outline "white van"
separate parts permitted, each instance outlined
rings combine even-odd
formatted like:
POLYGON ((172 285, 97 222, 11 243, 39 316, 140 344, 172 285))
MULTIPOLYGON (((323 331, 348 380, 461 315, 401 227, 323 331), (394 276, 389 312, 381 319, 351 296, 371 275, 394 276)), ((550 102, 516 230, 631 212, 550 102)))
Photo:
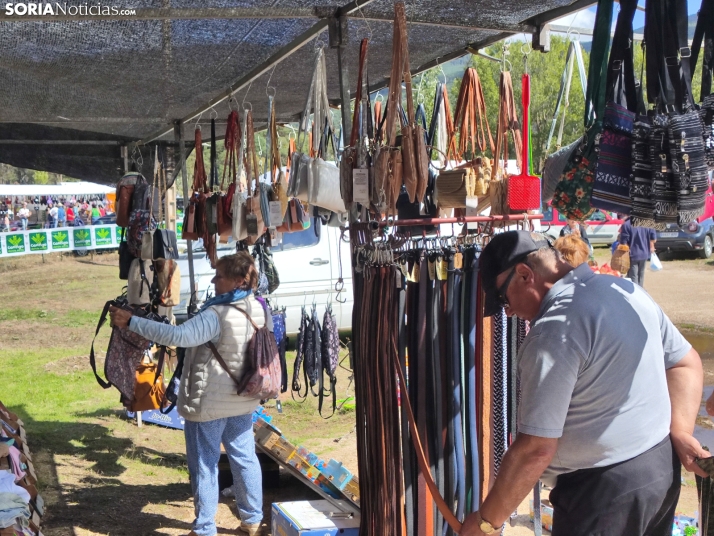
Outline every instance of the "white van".
MULTIPOLYGON (((311 227, 304 231, 282 234, 282 243, 271 248, 274 262, 280 278, 280 285, 273 294, 267 296, 274 309, 286 307, 286 325, 288 334, 294 334, 299 331, 302 307, 306 307, 308 314, 315 303, 321 321, 327 304, 331 304, 339 329, 351 329, 351 319, 353 304, 351 261, 348 237, 341 243, 341 232, 339 228, 321 225, 320 220, 313 218, 311 227), (339 294, 335 289, 340 274, 340 258, 344 288, 339 294)), ((214 274, 202 248, 194 248, 194 266, 197 294, 197 301, 199 305, 215 293, 211 281, 214 274)), ((181 302, 174 310, 178 322, 184 321, 189 300, 189 275, 187 254, 183 253, 178 261, 182 279, 181 302)), ((219 257, 235 252, 235 242, 217 245, 219 257)))

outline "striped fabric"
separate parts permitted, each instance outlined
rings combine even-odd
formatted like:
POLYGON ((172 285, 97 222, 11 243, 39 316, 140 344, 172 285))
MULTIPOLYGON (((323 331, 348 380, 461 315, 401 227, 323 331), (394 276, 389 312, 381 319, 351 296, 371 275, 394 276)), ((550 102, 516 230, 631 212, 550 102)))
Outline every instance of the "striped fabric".
POLYGON ((670 153, 668 129, 669 123, 669 117, 661 114, 654 117, 649 139, 653 178, 654 222, 654 228, 658 230, 664 230, 667 224, 677 224, 677 193, 672 174, 672 165, 670 153))
POLYGON ((650 156, 650 149, 649 140, 652 127, 649 117, 641 116, 634 125, 632 151, 632 180, 630 186, 631 209, 630 213, 632 225, 655 228, 654 216, 654 202, 652 190, 652 160, 650 156))
POLYGON ((629 214, 631 209, 630 188, 632 169, 632 141, 631 137, 633 130, 634 114, 625 108, 614 103, 607 104, 604 120, 604 128, 599 141, 599 149, 591 205, 601 209, 625 214, 629 214))
POLYGON ((670 154, 672 161, 673 178, 676 190, 678 222, 681 225, 694 221, 703 214, 704 210, 707 187, 707 166, 705 158, 705 149, 702 134, 702 124, 699 113, 694 110, 686 113, 674 116, 670 119, 669 130, 670 154))
POLYGON ((508 362, 507 315, 502 311, 494 316, 493 349, 493 443, 494 465, 494 476, 497 476, 504 455, 508 446, 508 362))

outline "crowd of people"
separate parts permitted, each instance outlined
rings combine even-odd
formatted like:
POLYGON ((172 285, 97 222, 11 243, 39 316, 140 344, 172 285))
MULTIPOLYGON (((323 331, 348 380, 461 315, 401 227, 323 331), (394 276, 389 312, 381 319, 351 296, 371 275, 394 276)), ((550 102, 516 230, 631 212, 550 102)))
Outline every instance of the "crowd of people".
POLYGON ((31 225, 36 228, 52 228, 99 224, 101 218, 107 215, 109 206, 107 199, 93 198, 73 199, 60 198, 56 200, 49 198, 35 198, 33 202, 24 201, 13 206, 11 199, 7 199, 0 204, 0 232, 7 232, 15 230, 27 230, 31 225))

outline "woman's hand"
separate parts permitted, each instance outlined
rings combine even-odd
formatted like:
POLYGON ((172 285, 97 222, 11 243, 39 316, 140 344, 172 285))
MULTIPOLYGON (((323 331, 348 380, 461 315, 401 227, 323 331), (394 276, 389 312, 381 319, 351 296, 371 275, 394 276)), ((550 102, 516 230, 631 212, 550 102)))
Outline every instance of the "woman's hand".
POLYGON ((110 306, 109 313, 111 326, 116 327, 123 329, 127 328, 130 320, 132 316, 133 316, 131 312, 125 310, 114 306, 110 306))

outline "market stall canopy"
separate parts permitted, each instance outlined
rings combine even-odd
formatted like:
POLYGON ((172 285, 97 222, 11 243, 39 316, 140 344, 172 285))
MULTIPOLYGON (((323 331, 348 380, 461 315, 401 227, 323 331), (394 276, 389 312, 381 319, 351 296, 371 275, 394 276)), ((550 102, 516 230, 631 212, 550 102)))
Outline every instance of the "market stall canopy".
MULTIPOLYGON (((43 15, 0 12, 0 162, 112 184, 122 175, 121 146, 135 142, 174 142, 174 121, 183 119, 189 139, 195 124, 208 124, 212 115, 218 118, 219 135, 229 112, 228 96, 234 93, 237 105, 250 101, 258 124, 267 116, 266 85, 276 87, 276 107, 279 122, 293 121, 299 116, 310 82, 316 42, 328 45, 328 23, 336 17, 348 17, 341 27, 349 40, 343 56, 352 92, 356 83, 359 39, 370 36, 369 81, 375 87, 384 85, 391 66, 393 0, 360 0, 345 4, 331 0, 209 0, 197 7, 193 0, 136 0, 130 7, 132 15, 100 4, 103 13, 90 15, 57 8, 60 4, 35 4, 44 7, 43 15)), ((542 0, 536 3, 519 0, 414 0, 407 3, 411 65, 415 73, 517 33, 538 33, 545 22, 590 5, 593 0, 542 0)), ((340 92, 336 50, 327 50, 329 99, 339 102, 340 92)), ((143 147, 144 172, 151 171, 149 150, 143 147)))
POLYGON ((0 198, 4 198, 17 196, 36 197, 36 196, 69 197, 87 195, 103 195, 116 192, 114 187, 88 182, 64 182, 54 185, 16 185, 0 184, 0 198))

